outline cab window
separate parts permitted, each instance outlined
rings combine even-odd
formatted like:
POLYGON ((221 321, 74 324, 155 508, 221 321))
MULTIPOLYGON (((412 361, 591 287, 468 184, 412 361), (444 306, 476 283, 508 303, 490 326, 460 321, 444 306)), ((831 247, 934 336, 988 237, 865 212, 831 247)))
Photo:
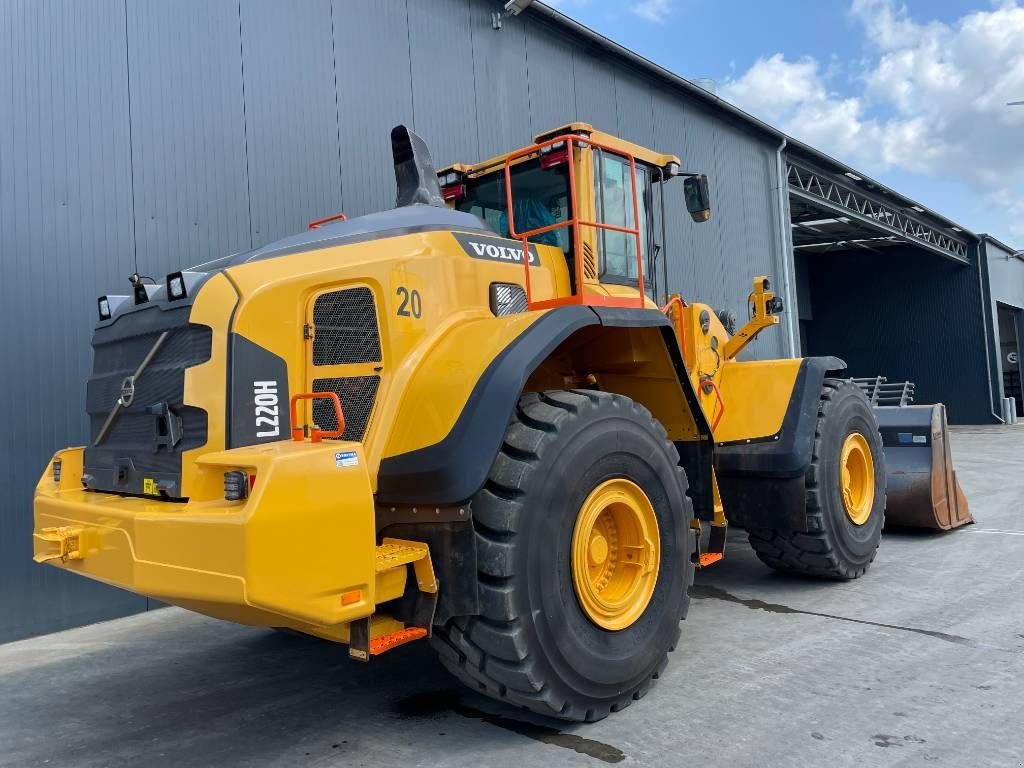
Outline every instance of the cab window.
MULTIPOLYGON (((532 159, 512 167, 511 172, 515 227, 518 232, 528 231, 568 220, 570 201, 568 176, 565 165, 541 169, 539 159, 532 159)), ((455 203, 458 210, 474 214, 502 237, 511 237, 508 219, 504 169, 477 178, 466 180, 466 195, 455 203)), ((567 256, 571 256, 572 242, 570 227, 564 227, 530 237, 530 242, 558 246, 567 256)))
MULTIPOLYGON (((632 181, 629 163, 624 157, 595 149, 596 214, 599 222, 632 229, 636 224, 633 208, 632 181)), ((632 234, 600 229, 597 236, 598 244, 599 271, 602 281, 637 283, 637 264, 636 239, 632 234)), ((646 167, 636 163, 637 201, 639 212, 640 246, 642 255, 647 253, 650 223, 649 219, 650 177, 646 167)))

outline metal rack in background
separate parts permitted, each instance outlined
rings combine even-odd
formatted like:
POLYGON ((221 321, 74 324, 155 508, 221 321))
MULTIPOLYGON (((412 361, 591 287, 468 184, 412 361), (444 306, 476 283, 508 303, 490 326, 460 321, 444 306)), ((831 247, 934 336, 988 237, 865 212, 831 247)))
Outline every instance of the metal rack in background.
POLYGON ((871 402, 872 406, 907 406, 913 404, 915 391, 915 385, 912 381, 894 382, 888 382, 887 378, 882 376, 867 378, 855 378, 851 380, 862 389, 871 402))

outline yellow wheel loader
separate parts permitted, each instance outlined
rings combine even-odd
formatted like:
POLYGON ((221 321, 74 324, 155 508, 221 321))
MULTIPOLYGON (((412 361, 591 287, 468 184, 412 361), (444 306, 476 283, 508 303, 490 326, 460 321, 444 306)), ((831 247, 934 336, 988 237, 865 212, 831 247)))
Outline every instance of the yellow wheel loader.
MULTIPOLYGON (((273 244, 173 273, 160 282, 134 274, 129 295, 100 297, 86 401, 91 427, 89 445, 59 451, 36 486, 34 559, 217 618, 297 631, 347 644, 352 657, 365 660, 408 642, 428 637, 447 669, 476 690, 555 718, 595 721, 643 696, 677 644, 694 571, 723 558, 727 522, 746 529, 755 552, 770 567, 831 579, 856 579, 868 569, 878 547, 886 504, 885 456, 874 409, 837 358, 738 360, 755 335, 777 324, 782 306, 766 276, 753 279, 744 326, 734 329, 708 306, 665 295, 664 184, 682 184, 687 211, 696 224, 711 216, 707 177, 682 172, 679 158, 645 149, 579 123, 536 137, 535 144, 482 163, 434 170, 424 143, 401 125, 391 133, 397 183, 397 208, 348 220, 339 215, 273 244)), ((949 474, 948 453, 932 451, 932 428, 945 437, 942 425, 894 427, 896 438, 944 463, 931 471, 949 474)))

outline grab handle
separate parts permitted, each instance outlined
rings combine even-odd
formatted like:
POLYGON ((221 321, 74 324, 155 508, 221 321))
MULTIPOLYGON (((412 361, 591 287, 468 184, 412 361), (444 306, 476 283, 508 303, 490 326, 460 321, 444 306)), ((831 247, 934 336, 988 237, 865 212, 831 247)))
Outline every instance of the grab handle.
POLYGON ((297 412, 298 401, 303 400, 328 399, 332 401, 337 419, 337 430, 321 430, 314 426, 310 429, 310 440, 314 443, 320 442, 322 438, 341 438, 345 429, 345 420, 339 397, 335 392, 316 392, 314 393, 299 393, 291 396, 290 407, 293 441, 302 441, 305 437, 305 425, 298 425, 297 412))

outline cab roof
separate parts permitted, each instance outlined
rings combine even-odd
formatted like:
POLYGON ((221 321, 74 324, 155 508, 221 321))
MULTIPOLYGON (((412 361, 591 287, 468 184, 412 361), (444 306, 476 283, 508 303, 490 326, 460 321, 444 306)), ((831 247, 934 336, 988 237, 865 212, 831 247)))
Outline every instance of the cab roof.
MULTIPOLYGON (((597 143, 607 146, 624 155, 632 155, 638 162, 655 167, 662 168, 672 163, 679 164, 680 160, 677 155, 659 153, 613 135, 594 129, 591 124, 583 122, 572 122, 538 134, 534 138, 534 145, 562 135, 573 134, 587 136, 597 143)), ((529 148, 523 147, 491 158, 482 162, 471 164, 455 163, 439 170, 439 175, 454 171, 472 176, 488 172, 503 164, 508 156, 529 148)))

